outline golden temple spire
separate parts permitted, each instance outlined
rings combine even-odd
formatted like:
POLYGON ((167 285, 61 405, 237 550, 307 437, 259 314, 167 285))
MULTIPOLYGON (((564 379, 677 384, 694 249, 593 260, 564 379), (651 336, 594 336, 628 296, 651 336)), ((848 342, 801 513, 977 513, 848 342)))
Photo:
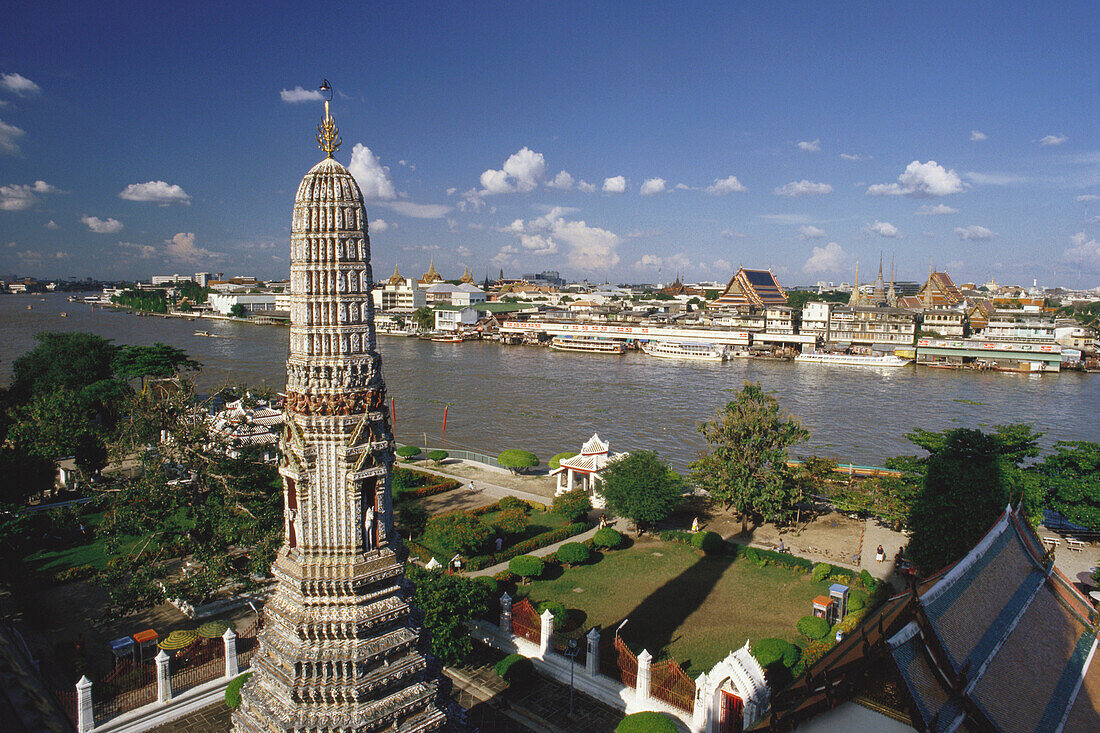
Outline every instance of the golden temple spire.
POLYGON ((339 136, 339 132, 334 120, 331 116, 329 105, 332 98, 332 89, 326 78, 319 89, 323 94, 327 94, 325 101, 325 115, 317 128, 318 132, 317 139, 320 148, 327 153, 327 157, 332 158, 333 154, 342 144, 342 140, 339 136))

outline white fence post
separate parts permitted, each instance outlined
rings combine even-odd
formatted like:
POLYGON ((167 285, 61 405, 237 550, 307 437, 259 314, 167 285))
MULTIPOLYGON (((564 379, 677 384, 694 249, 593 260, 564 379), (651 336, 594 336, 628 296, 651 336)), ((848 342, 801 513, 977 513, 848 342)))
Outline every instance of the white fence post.
POLYGON ((639 705, 645 705, 648 701, 650 697, 650 675, 652 656, 647 650, 643 649, 637 656, 636 695, 636 700, 639 705))
POLYGON ((237 636, 231 627, 227 629, 222 636, 224 644, 225 664, 225 677, 231 679, 237 676, 239 671, 236 643, 237 636))
POLYGON ((554 626, 554 617, 548 608, 541 616, 540 656, 540 658, 545 659, 550 650, 554 626))
POLYGON ((501 613, 500 611, 500 629, 505 638, 510 638, 513 632, 512 623, 512 599, 506 591, 500 598, 501 613))
POLYGON ((80 733, 90 733, 94 728, 94 716, 92 692, 92 688, 93 684, 87 676, 82 676, 75 686, 77 699, 77 728, 80 733))
POLYGON ((695 684, 696 694, 693 713, 693 728, 697 731, 703 731, 707 730, 707 697, 706 692, 707 678, 706 673, 701 673, 697 679, 695 684))
POLYGON ((587 643, 586 658, 585 662, 586 672, 591 675, 595 675, 599 673, 600 656, 600 633, 593 627, 586 636, 587 643))
POLYGON ((168 702, 172 697, 170 674, 169 664, 171 659, 162 648, 155 658, 157 678, 158 701, 162 703, 168 702))

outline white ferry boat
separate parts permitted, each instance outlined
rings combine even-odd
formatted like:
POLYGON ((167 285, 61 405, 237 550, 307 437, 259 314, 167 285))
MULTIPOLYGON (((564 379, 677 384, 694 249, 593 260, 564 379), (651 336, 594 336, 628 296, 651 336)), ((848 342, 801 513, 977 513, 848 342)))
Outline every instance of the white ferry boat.
POLYGON ((904 359, 893 354, 875 355, 849 354, 840 354, 817 352, 797 354, 794 359, 797 362, 807 362, 853 366, 890 367, 900 367, 911 363, 913 359, 904 359))
POLYGON ((718 361, 724 361, 728 355, 727 349, 719 345, 704 343, 676 342, 663 341, 649 341, 641 345, 641 350, 648 355, 666 358, 673 358, 693 360, 718 361))
POLYGON ((552 350, 565 351, 573 351, 621 355, 627 350, 624 343, 618 341, 594 339, 590 338, 554 336, 549 346, 552 350))

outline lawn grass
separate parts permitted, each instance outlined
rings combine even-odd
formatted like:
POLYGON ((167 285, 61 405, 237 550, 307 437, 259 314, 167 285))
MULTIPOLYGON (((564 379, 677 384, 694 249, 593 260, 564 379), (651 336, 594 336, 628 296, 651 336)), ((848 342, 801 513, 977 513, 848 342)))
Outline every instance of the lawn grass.
POLYGON ((629 620, 620 635, 636 651, 646 647, 656 658, 666 654, 684 664, 692 675, 709 670, 730 652, 744 645, 745 641, 772 637, 802 642, 795 626, 797 619, 812 612, 812 598, 828 592, 828 582, 814 583, 810 575, 772 566, 761 568, 745 560, 706 556, 685 545, 646 540, 626 550, 605 552, 601 562, 562 571, 559 577, 534 582, 528 587, 531 601, 557 600, 569 608, 584 611, 583 630, 598 625, 607 641, 624 618, 629 620))

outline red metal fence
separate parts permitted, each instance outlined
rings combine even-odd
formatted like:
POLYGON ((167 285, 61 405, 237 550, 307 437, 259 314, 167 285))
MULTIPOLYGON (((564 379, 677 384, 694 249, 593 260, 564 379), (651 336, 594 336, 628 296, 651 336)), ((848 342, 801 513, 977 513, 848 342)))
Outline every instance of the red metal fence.
POLYGON ((77 704, 75 686, 65 690, 53 690, 54 696, 61 708, 74 725, 78 724, 77 713, 77 704))
POLYGON ((115 669, 93 684, 93 715, 97 724, 134 709, 156 701, 157 697, 156 668, 152 659, 135 665, 132 661, 124 661, 118 664, 115 669))
POLYGON ((535 643, 541 643, 541 618, 527 599, 523 599, 512 607, 512 625, 514 634, 535 643))
POLYGON ((242 669, 248 666, 253 655, 258 647, 258 633, 262 626, 262 615, 261 613, 248 628, 238 634, 236 644, 238 664, 238 668, 242 669))
POLYGON ((651 681, 650 692, 652 696, 686 712, 693 712, 696 688, 695 683, 683 670, 675 660, 668 659, 661 662, 654 663, 651 667, 650 677, 651 681))
POLYGON ((613 644, 616 655, 618 677, 622 683, 630 687, 636 687, 638 665, 636 656, 618 634, 616 633, 613 644))

